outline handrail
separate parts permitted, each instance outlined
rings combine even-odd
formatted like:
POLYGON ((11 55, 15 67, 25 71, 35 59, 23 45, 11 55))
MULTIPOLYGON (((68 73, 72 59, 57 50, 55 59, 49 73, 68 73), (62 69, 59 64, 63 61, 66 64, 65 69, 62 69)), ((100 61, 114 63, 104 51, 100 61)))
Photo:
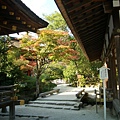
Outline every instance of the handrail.
POLYGON ((0 90, 4 89, 8 89, 13 88, 19 86, 16 84, 12 85, 6 86, 0 86, 0 90))
POLYGON ((8 107, 9 105, 9 120, 11 120, 15 119, 15 103, 13 102, 15 102, 12 98, 15 94, 14 87, 15 89, 16 85, 11 85, 7 86, 0 86, 0 108, 5 109, 7 105, 8 107))
POLYGON ((45 96, 50 94, 51 95, 54 93, 59 93, 59 90, 61 89, 56 89, 42 93, 39 94, 39 97, 47 97, 45 96))
POLYGON ((4 89, 9 88, 7 89, 12 88, 16 85, 10 85, 8 86, 0 86, 0 89, 4 89))

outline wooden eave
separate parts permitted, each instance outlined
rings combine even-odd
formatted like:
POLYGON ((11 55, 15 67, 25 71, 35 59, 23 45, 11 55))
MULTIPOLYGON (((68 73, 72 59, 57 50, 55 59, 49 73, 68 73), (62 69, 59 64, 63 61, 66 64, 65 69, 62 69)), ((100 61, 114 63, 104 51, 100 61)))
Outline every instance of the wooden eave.
POLYGON ((0 35, 6 35, 14 33, 17 33, 25 31, 37 32, 38 29, 46 27, 48 24, 48 23, 40 18, 34 13, 20 0, 0 0, 0 35))
POLYGON ((111 14, 112 8, 112 1, 106 0, 55 0, 56 3, 60 11, 67 23, 72 32, 79 44, 85 55, 90 61, 94 61, 95 60, 100 59, 102 53, 104 41, 106 39, 104 39, 108 22, 110 12, 111 14))

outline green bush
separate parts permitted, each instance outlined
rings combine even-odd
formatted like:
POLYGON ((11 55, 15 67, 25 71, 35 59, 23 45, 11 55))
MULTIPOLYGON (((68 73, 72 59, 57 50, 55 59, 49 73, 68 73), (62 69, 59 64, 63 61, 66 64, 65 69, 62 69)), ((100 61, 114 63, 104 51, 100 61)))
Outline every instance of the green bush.
POLYGON ((40 84, 42 85, 42 89, 41 92, 44 92, 52 90, 53 88, 57 86, 57 85, 49 81, 45 81, 45 80, 40 84))
POLYGON ((18 95, 20 99, 24 99, 26 103, 27 102, 30 100, 34 100, 35 98, 36 84, 36 79, 33 77, 27 76, 23 83, 19 84, 19 89, 18 87, 19 91, 18 95))

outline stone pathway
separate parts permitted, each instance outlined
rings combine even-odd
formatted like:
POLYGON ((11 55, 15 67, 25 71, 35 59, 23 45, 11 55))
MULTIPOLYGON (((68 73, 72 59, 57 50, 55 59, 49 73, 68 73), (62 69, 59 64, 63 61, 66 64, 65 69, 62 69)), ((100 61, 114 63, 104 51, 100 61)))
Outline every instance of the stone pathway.
MULTIPOLYGON (((103 108, 100 108, 98 105, 98 113, 96 113, 96 107, 95 105, 93 106, 90 105, 85 107, 86 108, 82 108, 79 110, 73 107, 76 102, 77 102, 77 98, 76 98, 75 94, 83 88, 77 88, 69 87, 65 85, 60 85, 56 87, 61 89, 59 94, 55 94, 50 96, 48 96, 44 98, 39 97, 38 99, 34 101, 30 101, 30 103, 25 105, 19 106, 21 105, 16 106, 16 118, 15 120, 52 120, 88 120, 92 120, 96 119, 99 120, 103 120, 104 117, 103 112, 103 108)), ((111 115, 111 114, 108 108, 107 111, 107 120, 116 120, 116 117, 111 115)), ((0 116, 0 120, 8 120, 8 113, 6 114, 1 114, 0 116)), ((92 94, 93 94, 94 88, 86 88, 86 91, 88 91, 92 94)))
POLYGON ((35 101, 30 101, 29 104, 25 105, 28 107, 38 107, 42 108, 57 109, 72 110, 78 110, 80 109, 76 107, 75 109, 74 105, 78 103, 79 103, 79 99, 76 98, 76 96, 77 92, 81 90, 82 89, 84 88, 81 88, 81 89, 74 87, 76 88, 72 87, 66 85, 68 84, 61 84, 63 85, 59 85, 55 88, 53 89, 60 89, 60 93, 56 94, 56 93, 52 95, 49 95, 43 98, 42 97, 38 97, 35 101))

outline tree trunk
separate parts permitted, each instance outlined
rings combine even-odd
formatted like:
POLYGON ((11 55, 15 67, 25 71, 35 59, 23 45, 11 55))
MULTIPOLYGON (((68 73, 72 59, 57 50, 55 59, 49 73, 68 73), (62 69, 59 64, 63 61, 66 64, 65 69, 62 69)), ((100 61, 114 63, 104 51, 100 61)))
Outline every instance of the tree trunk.
POLYGON ((37 75, 36 80, 36 97, 38 97, 40 91, 39 88, 40 83, 39 82, 39 77, 37 75))

